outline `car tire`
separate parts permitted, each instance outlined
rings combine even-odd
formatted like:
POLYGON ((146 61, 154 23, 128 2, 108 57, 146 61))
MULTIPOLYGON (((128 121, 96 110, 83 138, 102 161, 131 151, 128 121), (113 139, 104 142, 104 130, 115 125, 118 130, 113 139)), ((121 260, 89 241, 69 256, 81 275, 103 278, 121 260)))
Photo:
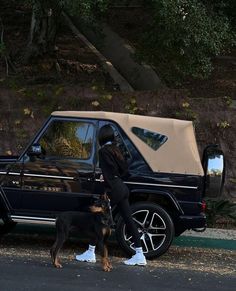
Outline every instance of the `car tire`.
MULTIPOLYGON (((132 215, 135 221, 141 236, 142 247, 145 254, 146 258, 151 259, 158 257, 165 253, 169 248, 172 242, 174 235, 174 227, 173 222, 170 216, 163 208, 158 205, 154 203, 144 202, 139 202, 131 205, 132 215)), ((134 254, 135 250, 134 245, 132 242, 132 236, 128 234, 125 223, 120 216, 117 223, 116 232, 116 237, 122 249, 129 255, 134 254)))

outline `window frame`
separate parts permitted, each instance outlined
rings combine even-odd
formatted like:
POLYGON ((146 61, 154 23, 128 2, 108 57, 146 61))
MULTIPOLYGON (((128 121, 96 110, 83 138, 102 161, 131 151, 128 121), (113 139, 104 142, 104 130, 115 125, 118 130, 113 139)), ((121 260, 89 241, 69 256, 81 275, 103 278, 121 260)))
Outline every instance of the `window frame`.
POLYGON ((68 117, 51 117, 45 124, 37 134, 33 140, 26 149, 24 153, 23 152, 22 157, 26 154, 28 149, 35 143, 39 143, 39 142, 42 137, 53 123, 54 122, 58 121, 69 122, 80 122, 89 123, 93 125, 93 137, 91 150, 90 155, 87 159, 81 159, 81 158, 62 156, 64 157, 56 156, 51 156, 56 158, 54 159, 56 160, 70 160, 86 162, 93 162, 94 155, 95 149, 95 141, 96 137, 97 121, 95 120, 86 118, 68 117))

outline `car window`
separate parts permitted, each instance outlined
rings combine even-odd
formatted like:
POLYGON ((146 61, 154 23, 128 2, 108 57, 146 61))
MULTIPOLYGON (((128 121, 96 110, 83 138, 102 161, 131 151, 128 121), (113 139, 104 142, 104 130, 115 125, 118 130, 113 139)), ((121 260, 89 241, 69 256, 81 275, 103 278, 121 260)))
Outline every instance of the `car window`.
POLYGON ((154 150, 156 150, 165 143, 168 139, 168 137, 159 133, 150 131, 149 130, 137 127, 132 127, 131 130, 134 134, 149 146, 154 150))
POLYGON ((46 157, 72 158, 81 159, 89 159, 92 153, 93 142, 94 138, 94 125, 91 123, 80 121, 81 122, 73 121, 66 121, 58 120, 52 122, 46 131, 44 135, 40 138, 39 143, 41 146, 46 157))
POLYGON ((100 121, 100 127, 105 125, 108 124, 113 128, 115 137, 115 141, 117 145, 120 149, 125 159, 128 160, 131 158, 131 154, 124 141, 123 137, 120 132, 117 126, 113 123, 109 121, 100 121))

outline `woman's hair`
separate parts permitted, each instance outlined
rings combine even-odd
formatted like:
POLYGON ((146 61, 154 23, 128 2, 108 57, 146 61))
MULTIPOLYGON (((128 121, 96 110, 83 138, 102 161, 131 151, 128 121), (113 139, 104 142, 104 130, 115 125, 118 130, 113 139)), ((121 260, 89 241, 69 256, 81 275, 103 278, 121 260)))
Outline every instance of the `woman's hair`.
POLYGON ((107 124, 107 125, 102 126, 100 130, 98 135, 98 139, 100 146, 102 146, 106 143, 109 142, 113 142, 115 138, 114 133, 114 132, 111 126, 107 124))
POLYGON ((119 148, 116 146, 115 141, 115 137, 113 128, 108 124, 103 126, 102 126, 100 130, 98 135, 98 139, 100 146, 102 146, 106 144, 108 142, 112 142, 108 149, 114 156, 120 160, 124 160, 124 158, 119 148))

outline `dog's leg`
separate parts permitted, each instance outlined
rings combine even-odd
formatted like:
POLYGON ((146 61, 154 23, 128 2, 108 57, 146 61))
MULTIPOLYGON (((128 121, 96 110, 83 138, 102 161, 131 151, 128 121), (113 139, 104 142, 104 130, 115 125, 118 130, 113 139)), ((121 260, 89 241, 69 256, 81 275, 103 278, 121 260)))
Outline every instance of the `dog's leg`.
POLYGON ((104 271, 109 272, 111 271, 112 267, 112 266, 109 260, 108 255, 108 251, 106 243, 109 236, 110 236, 110 232, 107 228, 103 228, 102 231, 102 235, 100 240, 99 241, 98 246, 101 253, 102 261, 102 267, 104 271))
POLYGON ((107 272, 110 272, 112 268, 111 262, 110 261, 108 257, 108 251, 107 246, 103 244, 103 253, 102 262, 103 270, 107 272))
POLYGON ((69 230, 64 226, 63 226, 61 222, 57 221, 56 223, 57 231, 57 235, 56 240, 50 251, 50 253, 53 265, 57 268, 62 268, 62 266, 60 262, 58 254, 63 245, 65 241, 68 236, 69 230))
POLYGON ((104 247, 105 255, 107 262, 109 270, 110 272, 112 268, 112 265, 108 257, 108 254, 107 241, 111 234, 111 229, 107 227, 108 228, 104 228, 106 229, 102 231, 105 233, 103 241, 104 247))
POLYGON ((62 266, 60 262, 59 257, 58 255, 60 250, 62 247, 65 240, 63 238, 61 239, 56 239, 56 241, 52 247, 50 251, 52 261, 53 265, 57 268, 62 268, 62 266))

